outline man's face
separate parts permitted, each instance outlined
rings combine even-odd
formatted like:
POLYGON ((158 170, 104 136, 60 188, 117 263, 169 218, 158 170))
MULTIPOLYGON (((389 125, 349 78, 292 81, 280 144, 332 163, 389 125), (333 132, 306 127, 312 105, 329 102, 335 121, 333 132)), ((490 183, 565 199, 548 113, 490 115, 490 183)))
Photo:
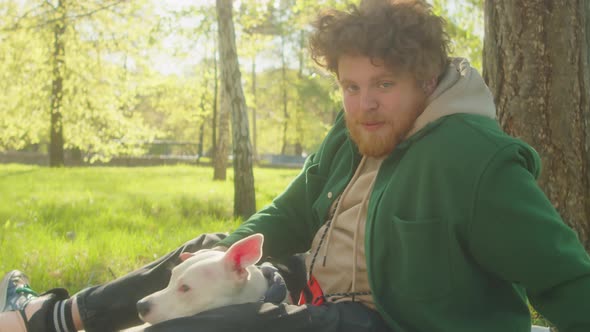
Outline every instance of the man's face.
POLYGON ((426 106, 426 94, 419 86, 413 75, 396 73, 385 66, 379 60, 372 63, 370 57, 362 56, 343 55, 338 60, 338 77, 343 96, 346 122, 352 138, 363 155, 374 157, 382 157, 388 154, 402 141, 426 106))

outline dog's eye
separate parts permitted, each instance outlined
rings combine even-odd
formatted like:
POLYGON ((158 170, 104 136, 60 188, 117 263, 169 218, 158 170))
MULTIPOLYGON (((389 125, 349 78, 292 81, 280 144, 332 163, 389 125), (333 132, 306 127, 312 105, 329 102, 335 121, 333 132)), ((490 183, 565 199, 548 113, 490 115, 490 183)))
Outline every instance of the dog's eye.
POLYGON ((190 289, 191 288, 187 285, 185 284, 181 284, 183 285, 180 285, 178 289, 181 293, 185 293, 189 291, 190 289))

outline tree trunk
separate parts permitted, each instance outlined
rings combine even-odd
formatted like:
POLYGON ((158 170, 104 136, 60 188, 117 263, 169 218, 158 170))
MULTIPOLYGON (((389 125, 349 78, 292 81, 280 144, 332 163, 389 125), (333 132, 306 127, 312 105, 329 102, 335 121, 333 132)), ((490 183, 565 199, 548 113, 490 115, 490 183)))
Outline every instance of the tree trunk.
MULTIPOLYGON (((217 148, 217 130, 218 126, 217 122, 218 118, 218 82, 219 80, 217 67, 218 65, 218 56, 217 58, 218 49, 215 45, 214 54, 214 90, 213 94, 212 117, 212 145, 211 149, 212 153, 212 158, 215 164, 217 148)), ((214 174, 214 180, 217 180, 216 176, 214 174)), ((214 42, 215 44, 216 40, 215 38, 214 42)), ((215 170, 214 173, 218 173, 215 170)), ((225 178, 224 174, 223 181, 225 178)))
MULTIPOLYGON (((197 149, 197 153, 198 157, 197 162, 198 163, 203 155, 204 137, 205 124, 205 120, 204 118, 199 127, 199 133, 197 149)), ((200 99, 199 106, 201 114, 205 114, 205 102, 204 104, 206 92, 203 92, 200 99)), ((207 87, 209 82, 206 78, 203 83, 203 86, 207 87)))
POLYGON ((197 150, 198 160, 197 158, 197 163, 199 163, 203 155, 203 149, 204 143, 203 145, 204 137, 205 125, 205 121, 203 121, 200 126, 199 129, 199 134, 197 150))
POLYGON ((590 2, 586 0, 570 0, 566 5, 559 0, 501 1, 485 0, 485 33, 483 66, 484 76, 495 97, 499 120, 505 131, 531 144, 539 153, 544 163, 539 183, 564 219, 578 234, 586 249, 590 249, 590 105, 590 2))
MULTIPOLYGON (((227 157, 229 134, 229 115, 230 109, 229 105, 225 99, 224 92, 218 89, 218 83, 220 78, 218 76, 218 59, 216 56, 214 64, 214 74, 215 78, 214 87, 213 114, 213 128, 212 133, 213 145, 212 149, 213 153, 214 174, 213 179, 216 180, 225 181, 227 173, 227 157)), ((216 51, 219 50, 218 46, 216 51)))
POLYGON ((49 167, 61 167, 65 165, 63 127, 62 117, 63 78, 65 67, 65 49, 64 36, 66 29, 66 14, 65 1, 58 1, 57 11, 60 18, 55 22, 54 31, 53 58, 53 70, 50 112, 50 133, 49 156, 49 167))
POLYGON ((227 93, 222 89, 219 97, 220 101, 218 111, 218 135, 214 157, 214 180, 226 180, 228 148, 229 142, 229 125, 230 107, 227 93))
POLYGON ((255 203, 254 180, 252 166, 251 144, 250 144, 247 109, 241 83, 241 76, 236 48, 234 27, 232 19, 232 0, 217 0, 216 5, 218 20, 219 42, 222 84, 223 89, 230 103, 232 116, 232 136, 234 175, 234 215, 245 219, 254 214, 256 207, 255 203))

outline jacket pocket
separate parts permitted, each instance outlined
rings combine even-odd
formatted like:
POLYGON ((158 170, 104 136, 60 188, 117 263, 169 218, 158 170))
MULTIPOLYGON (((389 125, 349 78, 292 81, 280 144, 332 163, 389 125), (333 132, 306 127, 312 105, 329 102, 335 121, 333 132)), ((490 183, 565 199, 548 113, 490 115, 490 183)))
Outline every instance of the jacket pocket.
POLYGON ((451 289, 451 275, 450 258, 448 244, 448 234, 447 223, 438 219, 416 220, 405 220, 393 215, 392 224, 394 236, 391 240, 397 242, 392 244, 393 251, 392 255, 393 261, 392 286, 394 292, 410 301, 419 301, 432 300, 447 295, 451 289))

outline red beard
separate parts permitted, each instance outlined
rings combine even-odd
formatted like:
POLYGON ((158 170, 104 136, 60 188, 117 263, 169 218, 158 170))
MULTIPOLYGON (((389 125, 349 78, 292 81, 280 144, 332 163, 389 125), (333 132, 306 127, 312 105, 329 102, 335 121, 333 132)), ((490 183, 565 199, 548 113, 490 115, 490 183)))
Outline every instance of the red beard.
POLYGON ((403 121, 401 118, 397 126, 391 122, 385 122, 384 126, 375 131, 369 131, 362 127, 362 123, 369 121, 376 122, 380 119, 352 119, 346 112, 346 124, 352 139, 357 146, 361 154, 365 156, 377 158, 385 156, 392 152, 395 148, 404 138, 411 128, 413 121, 403 121))

